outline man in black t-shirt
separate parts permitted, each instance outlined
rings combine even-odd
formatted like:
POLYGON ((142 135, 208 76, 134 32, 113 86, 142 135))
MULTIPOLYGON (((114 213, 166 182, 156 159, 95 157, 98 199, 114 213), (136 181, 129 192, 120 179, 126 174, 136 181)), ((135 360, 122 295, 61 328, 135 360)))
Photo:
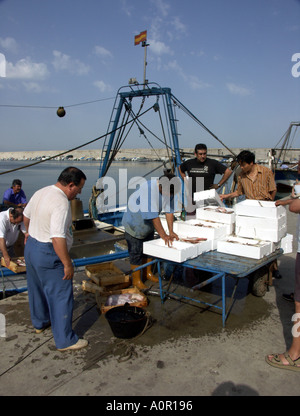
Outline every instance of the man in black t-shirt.
POLYGON ((212 189, 217 189, 221 187, 231 175, 232 171, 230 168, 228 168, 220 162, 213 159, 207 158, 207 146, 204 144, 197 144, 194 151, 195 155, 195 159, 190 159, 184 162, 180 165, 179 170, 181 175, 184 180, 188 177, 192 179, 192 194, 205 190, 212 189), (214 184, 215 174, 223 175, 221 179, 218 184, 214 184), (197 178, 203 178, 203 180, 197 180, 197 178))

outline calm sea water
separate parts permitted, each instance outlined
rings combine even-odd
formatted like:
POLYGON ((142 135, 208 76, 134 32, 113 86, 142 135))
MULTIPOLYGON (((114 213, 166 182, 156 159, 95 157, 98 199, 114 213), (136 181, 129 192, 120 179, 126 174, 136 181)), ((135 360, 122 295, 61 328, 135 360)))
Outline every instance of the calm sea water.
MULTIPOLYGON (((20 161, 0 161, 0 194, 1 202, 5 190, 10 187, 14 179, 21 179, 23 184, 22 187, 28 199, 32 196, 34 192, 43 187, 56 183, 58 177, 62 170, 69 166, 75 166, 81 169, 85 174, 87 178, 82 194, 77 196, 82 200, 84 210, 88 208, 88 202, 92 192, 92 188, 99 177, 99 173, 100 161, 94 161, 87 162, 83 161, 47 161, 34 166, 8 173, 7 171, 28 165, 34 162, 20 161)), ((125 168, 128 181, 132 178, 138 176, 144 177, 149 180, 152 177, 159 177, 163 172, 163 166, 156 170, 155 169, 161 165, 161 162, 113 162, 109 170, 107 175, 116 181, 118 190, 119 177, 120 173, 124 179, 124 170, 125 168)))

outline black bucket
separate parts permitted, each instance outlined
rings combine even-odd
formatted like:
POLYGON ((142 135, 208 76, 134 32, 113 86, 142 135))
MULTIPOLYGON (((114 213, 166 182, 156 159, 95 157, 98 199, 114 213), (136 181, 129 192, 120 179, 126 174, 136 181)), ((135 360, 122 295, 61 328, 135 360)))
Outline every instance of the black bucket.
POLYGON ((123 306, 115 307, 106 312, 105 316, 108 322, 115 337, 120 338, 132 338, 136 336, 142 332, 145 327, 147 320, 147 318, 145 310, 139 307, 131 306, 127 303, 123 306))

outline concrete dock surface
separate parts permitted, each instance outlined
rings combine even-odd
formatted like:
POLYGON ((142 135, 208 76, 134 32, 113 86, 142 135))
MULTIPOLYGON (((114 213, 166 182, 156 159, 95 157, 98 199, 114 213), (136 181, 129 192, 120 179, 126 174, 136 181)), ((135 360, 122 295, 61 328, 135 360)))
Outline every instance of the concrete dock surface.
MULTIPOLYGON (((58 352, 55 347, 51 328, 38 335, 34 332, 30 318, 27 293, 21 293, 0 301, 0 312, 6 321, 5 336, 0 336, 0 396, 103 396, 108 403, 110 397, 124 396, 127 401, 131 396, 137 402, 137 396, 172 397, 221 396, 296 396, 300 394, 299 373, 270 367, 265 361, 265 355, 272 353, 282 353, 288 349, 292 339, 291 329, 294 304, 283 299, 281 293, 292 293, 294 288, 294 265, 296 253, 295 236, 293 253, 280 256, 279 269, 283 279, 275 279, 264 297, 257 297, 248 292, 248 278, 243 278, 239 283, 234 305, 223 329, 220 312, 205 306, 169 299, 162 304, 159 296, 148 295, 149 303, 147 309, 152 319, 152 325, 140 336, 130 340, 115 338, 106 317, 101 314, 94 294, 81 291, 81 281, 86 278, 84 269, 77 270, 74 280, 74 291, 75 305, 73 317, 73 327, 77 334, 89 341, 88 347, 78 351, 58 352)), ((213 301, 220 291, 218 284, 212 284, 198 294, 208 302, 213 301)), ((288 233, 296 234, 297 215, 288 212, 288 233)), ((230 296, 233 285, 228 277, 225 295, 230 296)), ((190 273, 185 273, 185 282, 200 278, 190 273)), ((153 290, 157 290, 159 285, 146 281, 151 284, 153 290)), ((124 270, 129 264, 122 259, 124 270)), ((186 286, 183 290, 190 291, 186 286)))

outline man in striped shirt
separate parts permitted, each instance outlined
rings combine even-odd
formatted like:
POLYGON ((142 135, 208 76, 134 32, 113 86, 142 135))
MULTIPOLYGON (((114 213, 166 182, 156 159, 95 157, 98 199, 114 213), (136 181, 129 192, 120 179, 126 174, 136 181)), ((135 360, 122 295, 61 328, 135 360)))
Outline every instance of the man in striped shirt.
POLYGON ((221 200, 225 199, 234 198, 243 195, 248 199, 259 200, 274 201, 277 190, 273 172, 269 168, 255 163, 255 155, 251 151, 244 150, 237 156, 237 160, 240 166, 241 170, 238 180, 237 188, 234 192, 220 196, 221 200))

